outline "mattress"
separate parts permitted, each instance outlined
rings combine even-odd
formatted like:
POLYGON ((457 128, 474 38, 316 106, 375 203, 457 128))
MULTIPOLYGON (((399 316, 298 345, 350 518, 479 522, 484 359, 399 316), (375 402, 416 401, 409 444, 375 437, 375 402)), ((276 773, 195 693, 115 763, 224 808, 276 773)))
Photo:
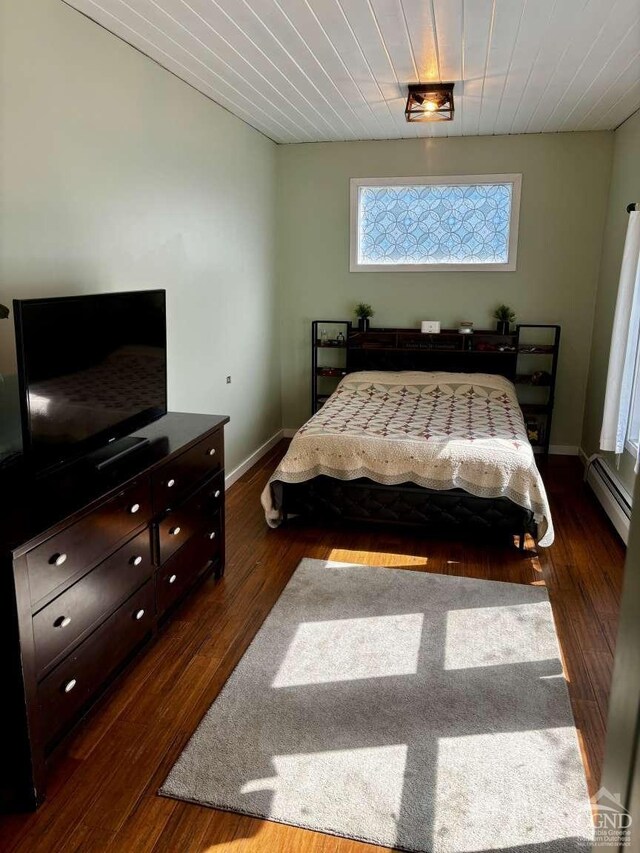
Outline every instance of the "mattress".
POLYGON ((388 486, 410 482, 429 489, 444 490, 459 488, 475 496, 490 498, 504 497, 532 512, 540 533, 539 544, 545 547, 553 542, 553 527, 545 487, 537 467, 513 384, 503 377, 491 374, 405 371, 399 372, 364 371, 347 375, 320 411, 301 427, 261 495, 267 523, 274 528, 282 521, 282 483, 299 483, 323 475, 346 481, 363 477, 388 486))

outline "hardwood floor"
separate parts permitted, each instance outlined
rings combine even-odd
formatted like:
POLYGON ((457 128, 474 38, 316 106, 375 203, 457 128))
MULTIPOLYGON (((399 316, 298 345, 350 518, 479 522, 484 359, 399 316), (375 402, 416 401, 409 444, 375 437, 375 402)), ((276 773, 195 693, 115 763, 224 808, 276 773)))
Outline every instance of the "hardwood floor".
POLYGON ((230 489, 227 500, 227 573, 221 584, 208 583, 183 608, 172 625, 84 725, 53 772, 47 800, 37 813, 0 818, 0 849, 25 852, 90 851, 198 853, 254 853, 372 853, 383 848, 157 797, 156 791, 281 592, 300 559, 304 556, 548 586, 554 613, 591 793, 597 789, 603 754, 607 706, 624 561, 624 547, 581 478, 582 470, 576 457, 552 457, 542 468, 555 518, 556 540, 552 547, 523 555, 515 549, 429 540, 406 532, 378 529, 327 529, 294 522, 279 530, 266 529, 259 501, 260 492, 286 446, 284 441, 230 489))

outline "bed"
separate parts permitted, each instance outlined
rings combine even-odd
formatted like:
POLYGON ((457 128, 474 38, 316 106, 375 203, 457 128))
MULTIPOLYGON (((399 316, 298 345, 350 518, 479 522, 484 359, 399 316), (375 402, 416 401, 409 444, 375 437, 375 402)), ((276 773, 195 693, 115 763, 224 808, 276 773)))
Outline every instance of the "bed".
POLYGON ((416 525, 426 530, 455 535, 519 535, 521 548, 528 532, 544 547, 553 541, 553 528, 546 493, 529 441, 513 384, 504 376, 484 373, 367 370, 348 373, 320 411, 300 428, 261 496, 267 524, 275 528, 293 514, 325 519, 385 522, 416 525))

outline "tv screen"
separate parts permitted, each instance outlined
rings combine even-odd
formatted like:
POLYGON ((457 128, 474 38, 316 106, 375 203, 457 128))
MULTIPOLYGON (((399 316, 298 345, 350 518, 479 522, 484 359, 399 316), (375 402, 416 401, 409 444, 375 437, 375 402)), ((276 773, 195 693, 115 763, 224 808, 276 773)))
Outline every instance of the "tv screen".
POLYGON ((41 468, 63 462, 104 445, 166 414, 166 315, 164 290, 154 290, 46 299, 15 300, 14 305, 22 412, 24 450, 41 468))

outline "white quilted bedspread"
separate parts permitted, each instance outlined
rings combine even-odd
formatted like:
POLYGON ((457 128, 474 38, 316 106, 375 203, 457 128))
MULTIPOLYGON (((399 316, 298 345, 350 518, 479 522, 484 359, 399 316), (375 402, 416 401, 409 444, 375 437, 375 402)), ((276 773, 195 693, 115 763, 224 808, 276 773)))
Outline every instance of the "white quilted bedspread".
POLYGON ((484 374, 367 371, 347 375, 321 410, 297 432, 287 452, 261 495, 267 521, 274 528, 281 522, 277 483, 298 483, 322 475, 348 480, 364 477, 383 484, 411 483, 437 490, 460 488, 479 497, 504 497, 532 511, 539 528, 541 546, 551 545, 554 537, 548 501, 512 383, 500 375, 484 374))

